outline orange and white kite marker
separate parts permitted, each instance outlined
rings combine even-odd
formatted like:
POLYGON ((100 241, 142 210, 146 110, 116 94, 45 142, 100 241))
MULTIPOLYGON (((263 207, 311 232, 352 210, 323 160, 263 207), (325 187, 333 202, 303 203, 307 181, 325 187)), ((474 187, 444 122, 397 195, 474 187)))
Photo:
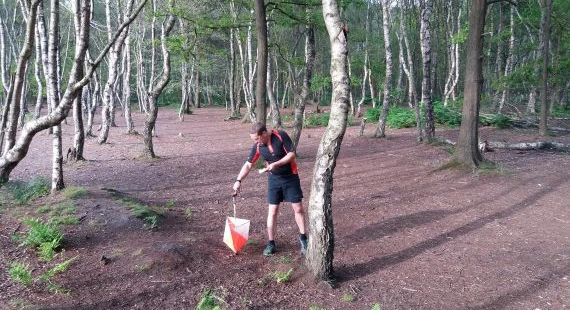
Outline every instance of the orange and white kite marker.
POLYGON ((236 213, 235 196, 233 198, 234 217, 227 217, 223 239, 223 241, 233 252, 237 254, 247 242, 249 236, 250 220, 242 219, 235 217, 236 213))

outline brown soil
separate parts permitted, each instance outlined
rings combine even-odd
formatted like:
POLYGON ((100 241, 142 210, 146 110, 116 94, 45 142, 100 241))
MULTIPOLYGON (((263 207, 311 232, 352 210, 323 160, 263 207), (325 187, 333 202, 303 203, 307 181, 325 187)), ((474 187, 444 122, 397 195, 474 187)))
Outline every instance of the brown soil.
MULTIPOLYGON (((440 147, 416 143, 414 130, 390 130, 386 139, 357 137, 359 126, 347 128, 334 176, 333 211, 335 235, 334 264, 339 283, 335 289, 314 282, 298 252, 294 219, 289 205, 284 205, 280 211, 276 255, 267 259, 261 255, 265 242, 265 178, 253 172, 243 183, 243 191, 237 202, 237 216, 251 220, 251 242, 236 256, 222 242, 225 219, 232 212, 231 187, 251 145, 247 132, 249 125, 234 121, 222 121, 226 114, 223 109, 203 108, 180 123, 172 110, 161 109, 154 144, 158 160, 140 158, 142 137, 125 135, 124 120, 118 116, 119 127, 112 128, 108 145, 97 145, 95 139, 86 140, 85 162, 64 164, 66 185, 84 187, 88 195, 76 200, 76 215, 82 219, 79 225, 64 226, 65 251, 49 263, 41 262, 33 251, 18 246, 10 238, 14 232, 23 233, 26 229, 18 223, 24 215, 35 215, 35 207, 0 207, 0 309, 194 309, 206 288, 210 289, 226 309, 372 309, 375 303, 385 309, 567 309, 570 305, 570 157, 567 153, 545 151, 515 151, 497 150, 484 155, 501 168, 472 173, 439 168, 449 160, 449 153, 440 147), (50 293, 45 283, 35 282, 27 288, 15 283, 7 275, 7 262, 20 261, 30 264, 35 278, 51 266, 70 258, 76 258, 67 271, 53 278, 53 282, 68 289, 68 294, 50 293), (165 214, 154 231, 143 229, 143 221, 134 217, 109 189, 147 204, 165 208, 165 214), (277 283, 273 274, 293 268, 289 282, 277 283)), ((12 180, 27 180, 39 176, 50 177, 51 138, 42 132, 35 139, 28 155, 12 174, 12 180)), ((304 129, 299 150, 300 173, 307 207, 314 157, 324 128, 304 129)), ((482 128, 481 137, 490 141, 541 141, 534 130, 502 130, 482 128)), ((65 150, 71 145, 72 121, 63 127, 65 150)), ((456 140, 458 131, 441 129, 437 136, 456 140)), ((560 135, 547 140, 570 143, 570 135, 560 135)), ((52 203, 62 197, 48 197, 33 204, 52 203)), ((141 127, 142 119, 139 115, 136 124, 141 127)))

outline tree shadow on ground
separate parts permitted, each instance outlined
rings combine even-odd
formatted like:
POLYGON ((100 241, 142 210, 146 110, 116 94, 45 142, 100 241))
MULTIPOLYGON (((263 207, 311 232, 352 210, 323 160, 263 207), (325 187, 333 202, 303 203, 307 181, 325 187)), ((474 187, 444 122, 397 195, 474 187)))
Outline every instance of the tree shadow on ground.
MULTIPOLYGON (((533 194, 508 208, 488 215, 473 221, 465 225, 421 242, 413 246, 392 254, 381 257, 375 258, 367 262, 359 263, 336 270, 339 282, 357 279, 387 267, 413 258, 421 254, 430 249, 434 248, 479 229, 496 220, 509 217, 531 206, 541 198, 552 192, 562 184, 568 181, 569 176, 563 176, 556 181, 552 187, 543 189, 533 194)), ((435 212, 431 217, 436 219, 443 214, 435 212)), ((386 231, 393 231, 393 229, 383 229, 386 231)), ((354 234, 363 234, 358 231, 354 234)))

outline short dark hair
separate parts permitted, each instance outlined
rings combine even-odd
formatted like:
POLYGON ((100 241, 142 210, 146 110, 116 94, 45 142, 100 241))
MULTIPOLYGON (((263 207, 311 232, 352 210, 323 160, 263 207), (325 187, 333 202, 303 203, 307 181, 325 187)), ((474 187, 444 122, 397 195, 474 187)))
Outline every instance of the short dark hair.
POLYGON ((253 134, 260 135, 264 132, 267 132, 267 129, 265 124, 261 122, 257 122, 253 124, 250 133, 253 134))

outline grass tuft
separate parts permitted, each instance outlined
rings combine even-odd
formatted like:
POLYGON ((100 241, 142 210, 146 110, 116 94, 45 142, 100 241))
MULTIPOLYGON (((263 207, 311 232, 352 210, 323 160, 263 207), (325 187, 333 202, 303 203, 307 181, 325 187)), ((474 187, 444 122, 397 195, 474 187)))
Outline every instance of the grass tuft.
POLYGON ((18 181, 14 182, 7 182, 6 187, 13 197, 16 204, 21 205, 27 204, 29 202, 43 196, 49 194, 50 190, 50 185, 47 179, 41 178, 36 178, 28 182, 22 182, 18 181))
POLYGON ((19 283, 25 286, 29 285, 31 283, 32 279, 31 270, 29 269, 29 265, 19 262, 13 262, 9 264, 9 268, 8 273, 10 277, 14 282, 19 283))

